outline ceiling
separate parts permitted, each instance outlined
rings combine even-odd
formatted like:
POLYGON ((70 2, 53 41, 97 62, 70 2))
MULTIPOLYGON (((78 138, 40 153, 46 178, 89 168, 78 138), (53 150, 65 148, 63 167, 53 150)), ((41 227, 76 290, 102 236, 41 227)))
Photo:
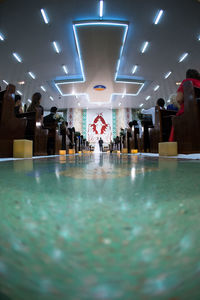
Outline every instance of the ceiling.
POLYGON ((186 70, 191 67, 200 70, 200 42, 198 38, 200 34, 200 3, 196 0, 176 0, 176 2, 167 0, 158 1, 148 0, 104 0, 104 11, 103 18, 99 19, 99 0, 75 0, 71 1, 61 0, 31 1, 21 0, 17 1, 9 0, 0 1, 0 31, 6 39, 0 42, 0 86, 4 89, 6 85, 3 80, 16 84, 18 90, 22 92, 23 101, 27 102, 35 91, 40 91, 43 96, 42 104, 46 110, 55 105, 60 109, 75 107, 83 108, 108 107, 116 108, 123 107, 139 108, 142 103, 145 108, 153 106, 157 98, 162 97, 167 100, 170 94, 174 93, 177 89, 176 83, 184 79, 186 70), (154 25, 154 19, 159 9, 165 10, 159 24, 154 25), (45 9, 49 18, 49 24, 45 24, 40 11, 41 7, 45 9), (141 48, 146 40, 150 42, 145 53, 141 53, 141 48), (53 40, 57 42, 61 53, 56 53, 52 44, 53 40), (22 63, 17 62, 13 56, 13 52, 18 53, 22 59, 22 63), (185 60, 179 63, 180 56, 185 52, 189 54, 185 60), (36 75, 36 79, 32 79, 27 73, 31 71, 36 75), (138 65, 136 72, 132 74, 133 65, 138 65), (63 64, 67 67, 68 75, 63 71, 63 64), (165 75, 171 70, 172 74, 165 80, 165 75), (103 85, 104 89, 93 89, 99 85, 103 85), (158 84, 160 88, 156 91, 153 90, 158 84), (41 86, 45 86, 46 92, 41 90, 41 86), (26 83, 20 86, 21 81, 26 83), (149 100, 145 99, 150 96, 149 100))

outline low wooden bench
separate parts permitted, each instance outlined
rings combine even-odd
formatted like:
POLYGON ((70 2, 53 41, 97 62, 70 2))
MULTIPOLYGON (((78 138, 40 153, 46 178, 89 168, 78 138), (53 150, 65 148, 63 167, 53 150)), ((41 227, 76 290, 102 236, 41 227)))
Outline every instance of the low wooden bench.
POLYGON ((152 153, 158 153, 158 144, 161 142, 168 142, 171 130, 172 124, 172 120, 173 116, 175 116, 177 112, 172 110, 163 110, 156 106, 155 111, 155 125, 149 128, 149 142, 150 146, 149 151, 152 153))
POLYGON ((59 150, 61 150, 62 146, 62 137, 59 133, 57 125, 57 123, 45 123, 44 128, 47 129, 48 129, 48 134, 47 149, 47 153, 50 155, 57 155, 59 154, 59 150))
POLYGON ((47 155, 47 145, 48 133, 48 129, 43 128, 41 112, 38 108, 36 112, 27 112, 22 114, 18 114, 18 118, 26 118, 27 120, 27 124, 25 134, 25 138, 33 141, 33 155, 36 156, 42 156, 47 155))
POLYGON ((172 123, 173 121, 174 133, 174 141, 178 141, 178 153, 188 154, 191 153, 200 153, 200 89, 193 87, 192 81, 187 81, 183 83, 184 95, 184 112, 182 115, 174 117, 172 123))
POLYGON ((15 115, 14 111, 15 103, 13 99, 10 95, 5 95, 2 102, 1 101, 0 112, 0 157, 12 157, 13 155, 13 141, 17 139, 24 139, 27 122, 28 121, 24 118, 22 119, 18 119, 15 115))

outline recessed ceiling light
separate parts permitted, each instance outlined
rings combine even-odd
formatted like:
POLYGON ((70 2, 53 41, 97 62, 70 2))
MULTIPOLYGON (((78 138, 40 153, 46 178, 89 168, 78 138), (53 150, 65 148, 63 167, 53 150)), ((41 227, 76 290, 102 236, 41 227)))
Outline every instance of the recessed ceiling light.
POLYGON ((181 82, 176 82, 177 87, 179 85, 181 85, 181 82))
POLYGON ((20 85, 24 85, 25 83, 25 81, 21 81, 17 83, 20 85))
POLYGON ((167 103, 170 103, 170 100, 167 100, 167 103))
POLYGON ((41 88, 45 93, 46 91, 46 90, 42 85, 41 88))
POLYGON ((200 34, 198 37, 198 41, 200 41, 200 34))
POLYGON ((154 89, 154 91, 157 91, 159 89, 159 85, 157 85, 154 89))
POLYGON ((0 40, 3 41, 4 41, 5 38, 3 34, 1 32, 0 35, 0 40))
POLYGON ((143 104, 144 103, 140 104, 140 107, 144 106, 143 105, 143 104))
POLYGON ((34 73, 30 72, 28 72, 29 76, 33 79, 37 78, 36 77, 34 73))
POLYGON ((119 106, 121 106, 121 102, 120 101, 119 106))
POLYGON ((166 72, 165 79, 166 79, 173 73, 170 71, 167 73, 166 72))
POLYGON ((48 24, 49 23, 49 19, 47 14, 45 10, 43 9, 40 10, 45 23, 48 24))
POLYGON ((133 75, 136 71, 138 67, 137 65, 134 65, 132 69, 132 73, 133 75))
POLYGON ((2 81, 7 85, 8 85, 8 82, 5 80, 2 81))
POLYGON ((62 67, 65 73, 68 74, 68 71, 66 66, 64 64, 62 67))
POLYGON ((148 100, 152 97, 148 96, 147 96, 145 100, 147 101, 148 100))
POLYGON ((162 16, 164 11, 163 10, 159 10, 155 18, 154 24, 157 25, 159 22, 162 16))
POLYGON ((104 17, 103 16, 103 0, 100 0, 99 13, 100 18, 104 17))
POLYGON ((22 61, 21 57, 16 53, 13 53, 13 55, 17 61, 21 63, 22 61))
POLYGON ((55 41, 53 41, 53 45, 56 52, 56 53, 60 53, 60 49, 57 42, 55 41))
POLYGON ((48 97, 53 101, 54 100, 52 96, 48 97))
POLYGON ((20 95, 22 96, 23 94, 22 95, 21 91, 17 90, 16 92, 20 95))
POLYGON ((149 42, 147 40, 143 45, 141 49, 141 53, 144 53, 147 49, 149 42))
POLYGON ((80 106, 80 102, 78 102, 78 106, 80 106))
POLYGON ((188 55, 188 53, 184 53, 179 59, 179 63, 183 61, 188 55))

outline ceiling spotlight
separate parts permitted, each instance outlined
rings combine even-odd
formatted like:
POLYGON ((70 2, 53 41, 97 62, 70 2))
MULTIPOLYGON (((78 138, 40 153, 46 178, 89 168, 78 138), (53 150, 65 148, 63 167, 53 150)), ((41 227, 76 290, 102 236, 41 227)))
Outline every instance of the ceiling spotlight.
POLYGON ((41 88, 45 93, 46 91, 46 90, 42 85, 41 88))
POLYGON ((167 73, 166 72, 165 79, 166 79, 173 73, 170 71, 167 73))
POLYGON ((143 45, 141 51, 141 53, 144 53, 147 49, 149 42, 147 40, 143 45))
POLYGON ((149 96, 147 96, 145 100, 147 101, 152 97, 149 96))
POLYGON ((179 59, 179 63, 183 61, 188 55, 188 53, 184 53, 179 59))
POLYGON ((2 81, 7 85, 8 85, 8 82, 5 80, 2 81))
POLYGON ((34 73, 30 72, 28 72, 29 76, 33 79, 37 78, 36 77, 34 73))
POLYGON ((3 39, 5 39, 3 34, 1 32, 0 34, 0 40, 3 41, 5 40, 3 39))
POLYGON ((158 24, 162 16, 164 11, 163 10, 159 10, 156 16, 154 23, 156 26, 158 24))
POLYGON ((20 85, 24 85, 25 83, 25 81, 21 81, 17 83, 20 85))
POLYGON ((65 73, 68 74, 68 71, 66 66, 64 64, 62 67, 65 73))
POLYGON ((47 14, 45 10, 43 9, 40 10, 45 23, 48 24, 49 23, 49 19, 47 14))
POLYGON ((13 55, 18 62, 21 63, 22 61, 21 57, 16 53, 13 53, 13 55))
POLYGON ((57 42, 53 41, 53 45, 56 52, 56 53, 60 53, 60 49, 57 42))
POLYGON ((154 91, 157 91, 159 89, 159 85, 157 85, 154 89, 154 91))
POLYGON ((132 71, 132 73, 133 75, 136 71, 138 67, 137 65, 134 65, 132 71))
POLYGON ((100 0, 99 14, 100 18, 104 17, 103 16, 103 0, 100 0))

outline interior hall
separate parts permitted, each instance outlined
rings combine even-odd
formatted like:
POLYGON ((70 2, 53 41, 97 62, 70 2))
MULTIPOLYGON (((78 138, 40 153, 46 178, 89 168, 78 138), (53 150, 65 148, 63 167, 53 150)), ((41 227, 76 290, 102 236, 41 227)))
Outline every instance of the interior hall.
POLYGON ((200 115, 200 0, 148 0, 58 0, 0 0, 0 300, 200 300, 200 294, 200 115))

